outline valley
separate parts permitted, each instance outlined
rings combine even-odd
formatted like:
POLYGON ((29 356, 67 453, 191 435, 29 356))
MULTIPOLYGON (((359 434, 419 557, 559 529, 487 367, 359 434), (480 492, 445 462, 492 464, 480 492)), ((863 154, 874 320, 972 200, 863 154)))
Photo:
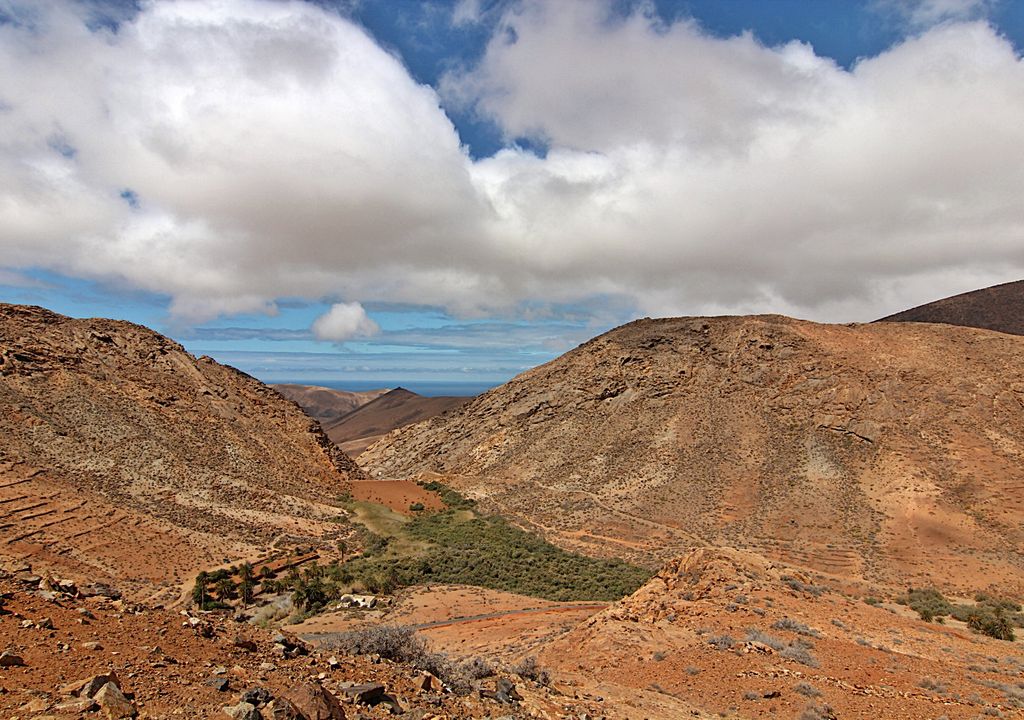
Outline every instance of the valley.
POLYGON ((0 670, 0 707, 20 717, 102 712, 111 717, 385 717, 636 717, 969 718, 1019 715, 1024 707, 1024 654, 1019 647, 1024 579, 1021 554, 1022 338, 986 330, 916 323, 828 326, 772 316, 643 320, 618 328, 475 399, 421 398, 402 390, 330 401, 362 403, 336 421, 374 438, 355 462, 298 406, 246 375, 202 358, 139 326, 102 320, 73 320, 36 308, 2 306, 0 384, 6 436, 0 452, 0 627, 10 664, 0 670), (69 695, 63 685, 115 667, 124 716, 110 697, 69 695))

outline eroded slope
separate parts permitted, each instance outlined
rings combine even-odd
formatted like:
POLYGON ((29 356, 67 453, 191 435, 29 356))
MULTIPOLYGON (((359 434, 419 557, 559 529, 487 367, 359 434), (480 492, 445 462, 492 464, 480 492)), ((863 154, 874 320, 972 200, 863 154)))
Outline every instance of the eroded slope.
POLYGON ((335 499, 348 491, 348 480, 363 474, 298 407, 251 377, 206 358, 195 359, 174 342, 144 327, 110 320, 75 320, 38 308, 0 304, 0 554, 53 564, 64 572, 92 574, 140 587, 191 581, 191 573, 226 560, 264 552, 277 537, 315 538, 333 527, 325 520, 337 512, 335 499))

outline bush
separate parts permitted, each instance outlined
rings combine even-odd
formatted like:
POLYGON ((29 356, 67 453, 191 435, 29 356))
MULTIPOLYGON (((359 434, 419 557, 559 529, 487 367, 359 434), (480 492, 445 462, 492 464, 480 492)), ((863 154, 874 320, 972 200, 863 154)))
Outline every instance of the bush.
POLYGON ((707 643, 713 647, 720 650, 729 650, 735 645, 735 641, 730 635, 723 635, 719 636, 713 636, 708 638, 707 643))
POLYGON ((793 691, 807 697, 819 697, 822 693, 807 682, 800 682, 793 687, 793 691))
POLYGON ((535 657, 530 656, 523 659, 510 669, 513 673, 524 679, 533 681, 546 686, 550 684, 550 677, 548 671, 540 666, 535 657))
POLYGON ((825 588, 802 582, 798 579, 791 576, 785 575, 780 578, 788 587, 794 590, 810 594, 816 597, 820 596, 826 592, 825 588))
POLYGON ((411 627, 381 625, 339 634, 327 642, 325 646, 353 655, 378 655, 382 658, 411 665, 416 669, 429 672, 437 677, 455 693, 465 695, 472 690, 471 679, 467 672, 470 668, 469 664, 457 665, 451 662, 446 654, 430 651, 423 639, 416 635, 411 627))
POLYGON ((949 615, 952 611, 952 606, 946 598, 935 588, 915 589, 911 588, 905 596, 896 598, 896 603, 908 606, 918 613, 919 617, 927 621, 931 621, 940 616, 949 615))
POLYGON ((476 501, 466 498, 453 489, 437 481, 431 481, 422 485, 426 490, 437 493, 446 506, 453 509, 472 509, 477 505, 476 501))
POLYGON ((791 631, 801 635, 813 637, 821 637, 818 631, 788 617, 784 617, 773 624, 771 628, 775 629, 791 631))
POLYGON ((947 689, 945 684, 929 676, 924 676, 919 683, 919 687, 940 694, 945 693, 947 689))
POLYGON ((780 656, 786 659, 814 668, 819 667, 819 663, 808 650, 806 647, 799 645, 789 645, 780 652, 780 656))
POLYGON ((968 617, 967 624, 974 631, 1000 640, 1015 641, 1015 635, 1011 621, 1001 609, 986 612, 980 611, 968 617))

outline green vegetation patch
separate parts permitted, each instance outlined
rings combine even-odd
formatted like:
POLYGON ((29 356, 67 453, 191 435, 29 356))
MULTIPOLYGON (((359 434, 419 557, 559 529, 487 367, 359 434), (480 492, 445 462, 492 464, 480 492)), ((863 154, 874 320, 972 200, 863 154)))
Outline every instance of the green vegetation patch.
POLYGON ((615 600, 633 592, 651 577, 651 572, 622 561, 596 559, 565 551, 532 534, 515 527, 499 516, 482 517, 450 508, 415 518, 402 529, 408 537, 427 543, 427 550, 414 556, 396 557, 385 555, 359 558, 348 563, 348 569, 357 580, 389 575, 398 587, 432 583, 453 583, 473 585, 559 601, 615 600))
POLYGON ((1015 601, 980 593, 975 598, 976 604, 954 604, 944 597, 941 592, 933 588, 917 589, 912 588, 903 596, 896 599, 897 603, 910 607, 924 620, 941 622, 944 617, 950 616, 965 623, 974 631, 994 638, 1011 641, 1015 639, 1014 627, 1024 627, 1024 617, 1021 613, 1021 605, 1015 601))

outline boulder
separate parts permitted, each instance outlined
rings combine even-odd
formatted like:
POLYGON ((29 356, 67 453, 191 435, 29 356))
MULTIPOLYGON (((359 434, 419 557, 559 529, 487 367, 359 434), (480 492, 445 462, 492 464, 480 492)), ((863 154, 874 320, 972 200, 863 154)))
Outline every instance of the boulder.
POLYGON ((137 711, 133 704, 126 698, 117 685, 112 682, 108 682, 101 687, 92 698, 100 707, 101 713, 110 720, 120 720, 126 718, 133 718, 137 715, 137 711))
POLYGON ((0 667, 19 667, 25 665, 24 659, 20 656, 9 651, 0 652, 0 667))
POLYGON ((234 720, 262 720, 262 716, 258 709, 250 703, 243 701, 234 706, 224 706, 224 712, 234 720))
POLYGON ((113 669, 106 673, 97 675, 88 680, 79 696, 96 698, 98 694, 106 685, 110 685, 114 688, 120 691, 121 687, 120 681, 113 669))
POLYGON ((239 648, 247 652, 256 652, 258 649, 256 642, 250 639, 240 636, 236 636, 233 642, 234 647, 239 648))
POLYGON ((267 705, 262 715, 269 720, 307 720, 300 710, 289 700, 285 698, 277 698, 267 705))
POLYGON ((346 687, 341 690, 344 694, 355 702, 361 704, 372 705, 379 701, 385 694, 386 689, 384 685, 380 683, 366 683, 346 687))
POLYGON ((90 712, 98 708, 97 703, 91 698, 80 698, 75 698, 67 699, 55 705, 52 709, 55 713, 62 714, 76 714, 90 712))
POLYGON ((219 692, 227 692, 230 688, 228 679, 221 677, 214 677, 206 680, 204 684, 210 687, 212 687, 219 692))
POLYGON ((302 716, 309 720, 344 720, 345 714, 338 699, 331 693, 318 683, 308 682, 293 689, 286 694, 286 698, 302 716))
POLYGON ((258 707, 269 703, 273 698, 272 693, 267 689, 259 687, 249 689, 242 693, 240 700, 254 705, 258 707))

